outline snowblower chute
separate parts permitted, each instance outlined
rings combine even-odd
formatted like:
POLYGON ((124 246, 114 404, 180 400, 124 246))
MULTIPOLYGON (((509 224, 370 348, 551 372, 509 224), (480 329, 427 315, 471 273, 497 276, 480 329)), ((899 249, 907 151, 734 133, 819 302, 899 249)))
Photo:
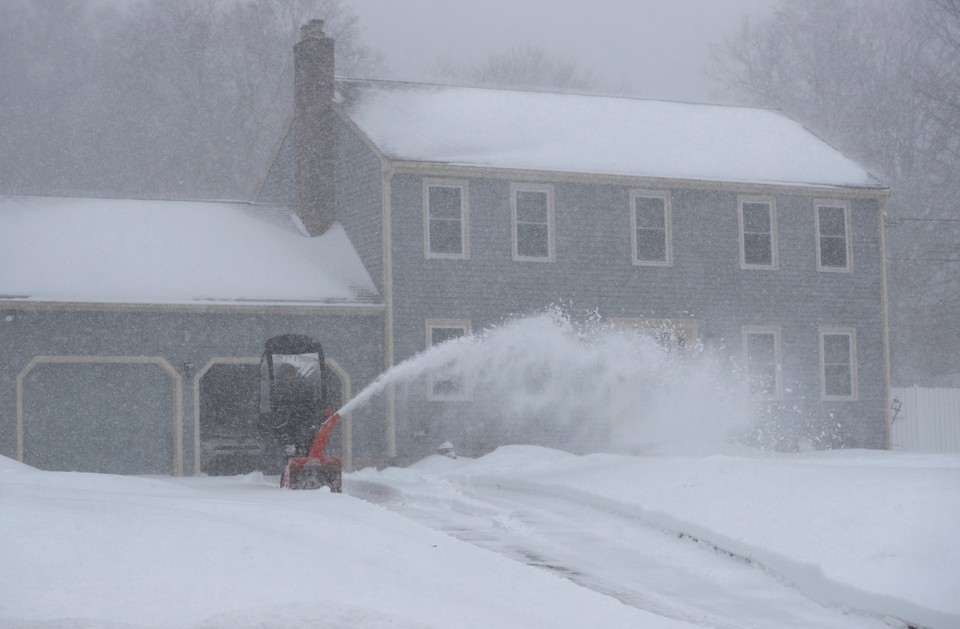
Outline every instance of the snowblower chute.
POLYGON ((340 457, 326 455, 326 447, 340 418, 339 414, 326 410, 332 406, 327 399, 327 374, 322 347, 315 339, 301 335, 285 335, 269 339, 266 343, 260 366, 260 403, 259 426, 262 433, 275 439, 281 457, 287 458, 281 478, 281 486, 295 489, 317 489, 324 486, 335 492, 340 492, 342 487, 342 469, 340 457))

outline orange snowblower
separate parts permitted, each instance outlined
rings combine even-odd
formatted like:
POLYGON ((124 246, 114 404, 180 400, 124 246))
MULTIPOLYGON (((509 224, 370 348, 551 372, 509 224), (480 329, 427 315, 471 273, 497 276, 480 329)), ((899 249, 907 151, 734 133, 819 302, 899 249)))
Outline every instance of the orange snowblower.
POLYGON ((340 414, 321 409, 338 408, 332 402, 334 387, 328 381, 331 376, 325 366, 323 350, 319 342, 309 336, 289 334, 268 339, 260 362, 260 386, 258 428, 265 441, 275 444, 273 462, 267 461, 267 467, 274 469, 282 468, 281 486, 293 489, 317 489, 325 486, 334 492, 342 492, 342 460, 336 456, 327 456, 326 449, 340 418, 340 414))
POLYGON ((283 473, 281 483, 282 487, 293 489, 317 489, 324 486, 329 487, 332 492, 342 492, 342 466, 340 457, 327 457, 325 453, 326 447, 334 428, 340 420, 340 414, 327 410, 327 417, 315 437, 310 450, 308 456, 290 458, 283 473))

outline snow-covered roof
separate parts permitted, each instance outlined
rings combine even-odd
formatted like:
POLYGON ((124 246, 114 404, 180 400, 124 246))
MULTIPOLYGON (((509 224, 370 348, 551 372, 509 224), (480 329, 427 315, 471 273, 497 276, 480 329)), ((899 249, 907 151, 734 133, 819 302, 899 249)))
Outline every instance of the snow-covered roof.
POLYGON ((254 302, 259 303, 370 304, 380 301, 374 285, 342 226, 336 224, 322 236, 310 238, 300 231, 294 214, 289 209, 238 203, 0 196, 0 298, 45 301, 165 304, 254 302))
POLYGON ((775 111, 751 108, 644 100, 630 98, 459 87, 377 81, 340 80, 338 85, 342 110, 387 157, 395 160, 570 173, 605 174, 686 180, 773 184, 882 188, 882 184, 861 167, 796 122, 775 111))

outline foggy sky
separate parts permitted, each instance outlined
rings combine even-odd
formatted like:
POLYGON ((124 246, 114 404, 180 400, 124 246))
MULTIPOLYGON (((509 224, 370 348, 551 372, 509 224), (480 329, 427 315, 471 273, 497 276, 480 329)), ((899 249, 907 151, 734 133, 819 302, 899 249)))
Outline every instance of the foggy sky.
POLYGON ((715 101, 709 81, 699 73, 709 58, 710 46, 735 33, 744 17, 771 12, 777 0, 549 0, 377 0, 350 0, 350 6, 360 18, 360 29, 366 43, 382 51, 392 77, 407 80, 430 80, 430 73, 442 59, 461 66, 481 62, 491 53, 524 46, 537 46, 554 55, 575 58, 581 67, 594 70, 607 90, 624 88, 635 96, 674 100, 715 101))

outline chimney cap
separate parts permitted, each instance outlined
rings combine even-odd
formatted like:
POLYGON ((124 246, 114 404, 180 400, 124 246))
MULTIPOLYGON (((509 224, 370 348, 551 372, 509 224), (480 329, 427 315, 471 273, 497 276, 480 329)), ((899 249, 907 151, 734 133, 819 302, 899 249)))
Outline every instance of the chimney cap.
POLYGON ((310 38, 316 38, 321 39, 325 38, 324 30, 324 20, 320 19, 312 19, 306 24, 302 25, 300 29, 301 37, 301 41, 310 38))

